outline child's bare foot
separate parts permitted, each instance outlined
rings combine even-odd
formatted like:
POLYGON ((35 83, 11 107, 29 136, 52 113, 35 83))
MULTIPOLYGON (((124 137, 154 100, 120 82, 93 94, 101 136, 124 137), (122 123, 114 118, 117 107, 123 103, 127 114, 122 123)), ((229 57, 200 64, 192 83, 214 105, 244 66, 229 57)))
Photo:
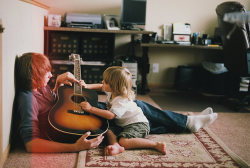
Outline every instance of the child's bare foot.
POLYGON ((155 149, 161 152, 165 155, 167 154, 167 151, 165 142, 157 142, 157 146, 156 144, 155 149))
POLYGON ((117 144, 113 145, 110 145, 106 147, 106 151, 107 155, 113 155, 124 152, 125 149, 123 149, 125 148, 119 145, 115 145, 117 144))

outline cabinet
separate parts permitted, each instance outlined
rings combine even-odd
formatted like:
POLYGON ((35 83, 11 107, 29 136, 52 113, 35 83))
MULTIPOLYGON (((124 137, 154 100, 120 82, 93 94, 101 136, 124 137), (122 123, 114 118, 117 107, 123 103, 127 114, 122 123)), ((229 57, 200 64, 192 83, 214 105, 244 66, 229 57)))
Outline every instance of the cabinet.
POLYGON ((99 33, 77 32, 71 32, 55 31, 46 32, 48 33, 47 45, 45 54, 54 60, 54 59, 67 60, 69 55, 72 53, 79 54, 80 54, 81 57, 83 61, 111 61, 113 60, 114 52, 114 34, 110 33, 99 33))
MULTIPOLYGON (((100 79, 102 79, 102 73, 108 66, 112 66, 113 61, 114 57, 115 41, 115 34, 128 34, 132 36, 136 34, 142 34, 142 43, 149 43, 149 35, 155 33, 152 31, 122 30, 93 29, 76 28, 62 27, 44 27, 44 54, 48 56, 51 61, 52 65, 52 70, 53 76, 51 80, 50 86, 53 87, 56 77, 60 74, 67 71, 73 71, 73 65, 66 64, 62 63, 55 63, 55 60, 67 60, 70 58, 68 56, 72 53, 80 54, 83 61, 99 61, 104 63, 104 65, 82 65, 81 68, 82 74, 82 78, 88 83, 100 82, 100 79)), ((148 47, 142 47, 143 54, 142 57, 142 89, 141 93, 144 94, 145 92, 146 76, 146 70, 148 62, 148 47)))

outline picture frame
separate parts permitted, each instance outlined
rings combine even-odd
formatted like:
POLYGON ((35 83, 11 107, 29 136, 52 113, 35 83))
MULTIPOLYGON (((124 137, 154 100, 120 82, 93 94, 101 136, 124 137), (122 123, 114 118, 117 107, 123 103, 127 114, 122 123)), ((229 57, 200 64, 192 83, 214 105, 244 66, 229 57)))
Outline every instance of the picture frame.
POLYGON ((118 15, 103 15, 103 20, 104 18, 105 25, 108 30, 120 30, 120 16, 118 15))

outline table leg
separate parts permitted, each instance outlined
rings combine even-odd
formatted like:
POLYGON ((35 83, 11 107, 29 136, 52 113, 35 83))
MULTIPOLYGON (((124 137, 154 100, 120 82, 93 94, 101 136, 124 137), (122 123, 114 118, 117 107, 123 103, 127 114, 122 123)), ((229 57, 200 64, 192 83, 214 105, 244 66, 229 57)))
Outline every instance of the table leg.
MULTIPOLYGON (((146 94, 146 90, 147 78, 146 80, 147 72, 148 64, 149 60, 148 55, 148 47, 142 47, 142 53, 143 51, 142 56, 142 75, 141 73, 142 77, 141 90, 141 94, 144 95, 146 94)), ((142 37, 142 43, 149 43, 149 34, 143 34, 142 37)))

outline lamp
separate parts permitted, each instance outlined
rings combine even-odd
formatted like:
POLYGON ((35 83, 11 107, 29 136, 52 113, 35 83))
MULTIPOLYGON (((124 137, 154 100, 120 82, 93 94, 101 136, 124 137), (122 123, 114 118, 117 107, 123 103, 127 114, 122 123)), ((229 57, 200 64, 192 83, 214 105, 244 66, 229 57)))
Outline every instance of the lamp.
POLYGON ((226 13, 223 18, 223 21, 235 24, 232 30, 228 33, 227 38, 228 39, 229 39, 231 35, 234 31, 236 28, 236 26, 239 26, 240 28, 241 24, 250 22, 250 11, 245 12, 247 13, 238 12, 232 13, 226 13))

